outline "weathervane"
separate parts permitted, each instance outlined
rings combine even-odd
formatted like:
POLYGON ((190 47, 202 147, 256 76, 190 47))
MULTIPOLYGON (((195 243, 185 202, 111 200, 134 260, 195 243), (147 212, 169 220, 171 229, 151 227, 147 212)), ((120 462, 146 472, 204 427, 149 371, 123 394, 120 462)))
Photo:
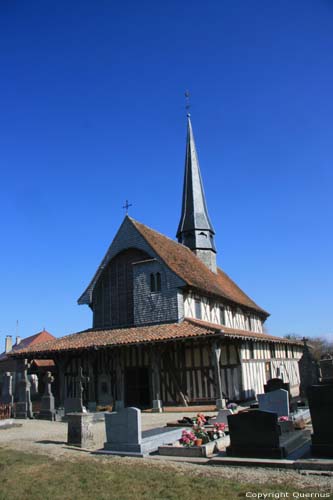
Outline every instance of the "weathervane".
POLYGON ((132 204, 130 204, 129 205, 128 200, 126 200, 125 204, 122 208, 126 210, 126 216, 128 213, 128 208, 132 206, 132 204))
POLYGON ((186 103, 185 108, 187 112, 187 115, 189 118, 190 114, 190 94, 189 90, 186 90, 185 93, 185 101, 186 103))

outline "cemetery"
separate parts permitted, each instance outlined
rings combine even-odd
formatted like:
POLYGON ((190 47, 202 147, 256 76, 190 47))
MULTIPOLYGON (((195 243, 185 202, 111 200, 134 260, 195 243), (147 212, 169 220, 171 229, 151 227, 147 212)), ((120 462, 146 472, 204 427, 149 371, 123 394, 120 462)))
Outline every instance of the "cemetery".
POLYGON ((269 380, 265 387, 266 392, 257 396, 257 401, 248 406, 231 403, 228 408, 202 413, 188 412, 183 414, 178 410, 176 421, 173 413, 148 413, 134 407, 121 408, 110 412, 88 411, 83 404, 83 387, 84 379, 82 372, 77 379, 77 397, 69 400, 62 411, 56 410, 52 390, 53 377, 49 371, 45 375, 45 387, 39 414, 32 414, 30 384, 26 376, 27 364, 24 362, 19 387, 19 402, 13 403, 11 375, 6 374, 0 407, 0 432, 4 436, 7 430, 23 421, 30 421, 38 430, 38 422, 49 421, 49 425, 61 425, 67 427, 67 440, 63 445, 69 449, 79 448, 95 455, 110 456, 148 457, 153 460, 166 458, 186 461, 194 458, 203 464, 251 466, 255 463, 260 466, 296 469, 315 469, 333 471, 333 436, 331 423, 333 418, 333 360, 327 360, 319 382, 308 388, 308 400, 289 400, 288 386, 280 379, 269 380), (142 430, 142 421, 155 421, 142 430), (99 438, 95 439, 98 428, 99 438))

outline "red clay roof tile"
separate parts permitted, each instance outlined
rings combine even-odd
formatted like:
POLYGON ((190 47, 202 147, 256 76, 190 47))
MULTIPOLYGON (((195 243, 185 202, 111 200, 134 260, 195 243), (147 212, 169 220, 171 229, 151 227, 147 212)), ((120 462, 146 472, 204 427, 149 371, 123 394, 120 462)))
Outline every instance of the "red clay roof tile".
POLYGON ((170 341, 180 339, 187 339, 219 335, 229 338, 234 338, 258 340, 292 343, 297 344, 297 342, 281 338, 259 333, 236 330, 212 323, 207 323, 199 320, 186 318, 182 323, 174 323, 105 330, 97 330, 91 329, 68 335, 64 337, 46 342, 42 344, 29 347, 12 354, 16 357, 32 357, 47 356, 58 352, 97 348, 160 342, 170 341))
POLYGON ((260 313, 266 317, 270 314, 262 309, 233 282, 229 276, 219 268, 217 274, 213 272, 188 248, 133 219, 129 218, 133 224, 148 243, 170 269, 174 272, 190 286, 207 293, 224 298, 237 304, 241 304, 260 313))

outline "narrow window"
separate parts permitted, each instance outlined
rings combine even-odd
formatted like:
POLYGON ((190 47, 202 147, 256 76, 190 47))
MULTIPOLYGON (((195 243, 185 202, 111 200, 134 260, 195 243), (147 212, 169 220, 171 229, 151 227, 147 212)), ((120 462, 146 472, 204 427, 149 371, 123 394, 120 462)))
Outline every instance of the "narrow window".
POLYGON ((201 309, 201 301, 197 299, 195 301, 195 316, 197 319, 201 319, 202 318, 201 309))
POLYGON ((161 291, 161 275, 158 271, 156 274, 156 291, 161 291))
POLYGON ((249 342, 249 351, 250 359, 254 359, 254 344, 253 342, 249 342))
POLYGON ((155 276, 154 273, 151 273, 150 276, 150 290, 151 292, 155 292, 156 290, 155 276))
POLYGON ((289 356, 288 349, 288 345, 285 345, 285 357, 288 358, 289 356))
POLYGON ((225 309, 222 305, 220 308, 220 321, 222 325, 226 325, 226 318, 225 309))
POLYGON ((271 344, 270 347, 271 358, 276 358, 276 353, 275 344, 271 344))

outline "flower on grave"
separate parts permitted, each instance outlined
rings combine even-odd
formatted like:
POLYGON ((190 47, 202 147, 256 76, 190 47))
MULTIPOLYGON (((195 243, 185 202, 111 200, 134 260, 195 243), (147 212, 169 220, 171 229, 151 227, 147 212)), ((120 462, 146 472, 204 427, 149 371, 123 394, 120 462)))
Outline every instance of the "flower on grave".
POLYGON ((195 424, 192 429, 194 436, 195 434, 196 439, 202 439, 204 443, 209 441, 209 437, 205 429, 200 425, 195 424))
POLYGON ((213 433, 214 439, 217 439, 221 437, 225 436, 225 434, 226 424, 222 423, 215 423, 213 429, 213 433))
POLYGON ((189 447, 194 446, 194 442, 196 438, 196 437, 192 431, 184 430, 182 432, 182 436, 180 440, 180 443, 184 446, 189 447))
POLYGON ((204 426, 207 422, 206 418, 202 413, 198 413, 196 417, 193 419, 196 425, 201 427, 204 426))
POLYGON ((288 416, 280 416, 278 419, 279 422, 289 421, 289 420, 288 416))
POLYGON ((227 409, 231 410, 232 412, 236 410, 237 410, 238 405, 235 403, 230 403, 227 405, 227 409))

